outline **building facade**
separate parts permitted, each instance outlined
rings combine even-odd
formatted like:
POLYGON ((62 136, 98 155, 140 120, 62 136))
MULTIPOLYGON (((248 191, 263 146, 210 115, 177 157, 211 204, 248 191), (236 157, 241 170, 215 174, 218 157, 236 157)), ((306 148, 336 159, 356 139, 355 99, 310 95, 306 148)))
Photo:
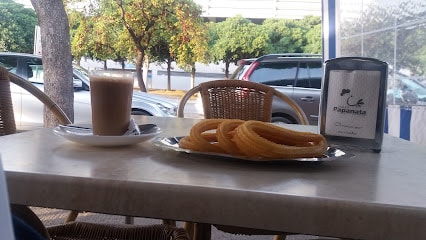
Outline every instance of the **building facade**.
POLYGON ((268 18, 279 18, 300 19, 308 15, 321 16, 321 0, 195 0, 195 2, 202 6, 203 13, 202 16, 213 21, 220 21, 230 17, 235 17, 236 15, 240 15, 245 18, 253 20, 254 22, 261 21, 268 18))

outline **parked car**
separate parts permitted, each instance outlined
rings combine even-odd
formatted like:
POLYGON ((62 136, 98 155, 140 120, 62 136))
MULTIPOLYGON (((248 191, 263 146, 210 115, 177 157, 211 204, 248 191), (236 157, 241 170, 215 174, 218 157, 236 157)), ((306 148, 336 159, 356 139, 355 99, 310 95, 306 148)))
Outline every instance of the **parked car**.
MULTIPOLYGON (((4 67, 10 71, 26 79, 42 90, 44 90, 43 72, 43 68, 41 56, 21 53, 0 52, 0 66, 4 67)), ((18 129, 30 129, 36 126, 42 125, 43 121, 43 105, 33 96, 18 86, 11 84, 12 99, 15 113, 15 119, 18 129)), ((165 97, 138 91, 134 91, 132 102, 132 115, 147 115, 154 116, 175 117, 177 112, 177 103, 165 97)), ((90 87, 90 82, 86 70, 73 64, 74 103, 74 123, 86 123, 91 122, 90 87)))
MULTIPOLYGON (((236 79, 256 82, 272 86, 292 99, 303 109, 311 125, 318 125, 319 105, 321 90, 321 81, 323 72, 322 67, 323 64, 321 55, 313 54, 281 53, 283 54, 271 54, 260 57, 256 59, 243 59, 238 62, 238 67, 231 76, 231 79, 236 79)), ((299 123, 295 113, 289 105, 278 99, 273 100, 272 117, 272 122, 299 123)))
POLYGON ((387 90, 387 104, 406 105, 426 105, 426 87, 421 83, 415 80, 408 77, 402 76, 397 77, 395 86, 392 87, 387 90))
POLYGON ((257 59, 255 58, 252 58, 248 59, 242 59, 237 62, 237 66, 238 66, 230 77, 230 79, 241 79, 243 74, 246 72, 250 64, 254 62, 257 59))
MULTIPOLYGON (((271 54, 260 57, 256 59, 251 58, 238 61, 238 67, 231 76, 231 79, 235 79, 258 82, 263 84, 270 85, 282 92, 299 104, 307 116, 310 124, 313 125, 318 125, 319 105, 321 90, 321 83, 323 72, 321 55, 303 54, 271 54)), ((408 105, 426 105, 426 86, 419 82, 407 76, 398 75, 397 80, 395 85, 387 89, 387 104, 408 105)), ((289 105, 277 99, 273 101, 272 116, 272 122, 299 123, 295 114, 289 105)), ((389 76, 389 86, 394 80, 389 76)))

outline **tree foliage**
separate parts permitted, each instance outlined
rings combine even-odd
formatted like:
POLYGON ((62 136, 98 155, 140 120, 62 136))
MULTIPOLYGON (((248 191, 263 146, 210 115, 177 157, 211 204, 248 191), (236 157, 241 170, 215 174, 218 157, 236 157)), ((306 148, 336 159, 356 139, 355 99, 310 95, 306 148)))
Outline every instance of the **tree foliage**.
POLYGON ((226 78, 229 76, 229 65, 243 58, 250 58, 269 53, 294 52, 321 53, 321 18, 309 16, 300 20, 280 19, 269 19, 260 25, 240 16, 229 18, 225 22, 213 23, 205 23, 201 17, 201 7, 190 0, 98 0, 96 7, 82 18, 77 15, 70 17, 70 19, 80 19, 80 24, 71 26, 73 38, 72 47, 74 57, 85 56, 100 60, 110 59, 123 61, 128 60, 136 63, 136 71, 141 89, 146 91, 141 72, 142 64, 147 65, 149 61, 164 62, 168 63, 168 89, 171 85, 170 80, 171 62, 175 61, 179 67, 187 71, 191 71, 193 83, 195 74, 195 63, 224 62, 226 78))
POLYGON ((266 31, 259 25, 257 25, 246 19, 241 16, 237 16, 235 17, 226 19, 225 21, 217 23, 212 23, 210 28, 209 53, 211 60, 216 63, 221 61, 225 63, 225 74, 227 78, 229 74, 229 63, 235 63, 241 59, 255 56, 259 56, 265 53, 268 45, 268 36, 266 31))
POLYGON ((312 16, 306 16, 300 20, 296 20, 298 28, 300 28, 302 33, 303 42, 302 43, 302 53, 322 54, 322 22, 320 17, 312 16))
POLYGON ((322 50, 321 39, 321 17, 307 16, 300 20, 286 19, 267 19, 263 22, 262 26, 268 34, 268 46, 267 53, 315 53, 320 54, 322 50))
POLYGON ((195 63, 197 62, 206 63, 207 56, 207 36, 206 25, 201 17, 201 7, 197 5, 191 0, 179 0, 175 6, 175 15, 177 20, 174 24, 174 28, 172 28, 172 33, 175 31, 171 38, 170 45, 170 50, 178 65, 182 68, 187 70, 191 69, 191 86, 194 87, 195 69, 195 63))
POLYGON ((104 61, 106 70, 106 60, 112 60, 117 61, 122 63, 122 67, 124 67, 124 61, 128 60, 130 50, 132 43, 123 25, 120 25, 120 22, 109 14, 103 14, 108 9, 104 8, 94 8, 93 6, 89 6, 84 12, 73 9, 69 9, 68 15, 70 20, 70 25, 72 40, 71 45, 72 53, 75 59, 79 59, 84 56, 97 60, 104 61))
POLYGON ((176 31, 171 38, 170 48, 173 56, 177 59, 177 63, 183 68, 188 67, 186 66, 192 67, 195 62, 206 62, 207 35, 206 26, 201 16, 201 11, 200 7, 190 0, 182 0, 176 5, 175 12, 177 21, 173 24, 176 31))
POLYGON ((303 39, 301 36, 301 29, 297 28, 294 20, 286 19, 267 19, 263 22, 262 26, 268 34, 268 46, 267 53, 293 53, 302 52, 303 39))
MULTIPOLYGON (((133 53, 136 57, 136 74, 138 78, 139 86, 142 91, 147 91, 143 81, 141 68, 143 63, 150 51, 154 51, 154 47, 159 45, 156 43, 170 43, 171 39, 166 38, 172 35, 167 32, 173 32, 179 19, 176 15, 176 12, 179 7, 185 6, 191 2, 184 0, 153 0, 149 1, 145 0, 102 0, 100 6, 100 11, 102 12, 103 20, 107 19, 111 20, 111 24, 116 23, 126 29, 127 33, 133 44, 133 53)), ((121 36, 124 42, 126 38, 122 31, 114 31, 118 35, 116 39, 120 39, 121 36)), ((109 29, 113 29, 117 30, 119 28, 111 28, 111 25, 108 25, 109 29)), ((115 33, 109 33, 110 36, 115 33)), ((186 8, 188 11, 190 8, 186 8)))
POLYGON ((284 19, 267 19, 260 25, 255 24, 241 16, 237 16, 220 23, 211 23, 209 29, 210 33, 208 41, 211 60, 216 63, 221 62, 225 62, 225 75, 228 76, 229 63, 235 62, 243 58, 251 58, 270 53, 321 53, 322 49, 321 40, 321 19, 318 17, 308 16, 300 20, 284 19))
POLYGON ((83 56, 87 57, 91 55, 90 48, 88 43, 90 38, 91 32, 89 29, 93 29, 93 27, 86 16, 82 12, 71 10, 68 14, 69 21, 70 25, 71 49, 71 53, 74 59, 78 62, 83 56))
POLYGON ((35 27, 38 21, 34 9, 26 8, 21 4, 16 3, 12 0, 2 0, 0 3, 0 51, 9 51, 16 52, 33 53, 33 48, 35 27))

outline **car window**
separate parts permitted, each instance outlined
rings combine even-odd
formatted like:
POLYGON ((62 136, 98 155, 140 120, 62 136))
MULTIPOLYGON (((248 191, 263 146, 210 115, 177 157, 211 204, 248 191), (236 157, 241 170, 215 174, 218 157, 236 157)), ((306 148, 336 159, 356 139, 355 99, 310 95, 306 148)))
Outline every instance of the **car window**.
POLYGON ((299 68, 298 76, 295 85, 297 87, 310 88, 310 78, 309 71, 308 67, 306 63, 300 63, 299 68))
POLYGON ((240 80, 242 79, 242 77, 249 67, 248 63, 243 65, 239 66, 237 70, 235 72, 231 78, 231 79, 235 79, 240 80))
POLYGON ((14 56, 0 56, 0 66, 5 68, 10 72, 17 74, 18 58, 14 56))
POLYGON ((417 92, 415 93, 422 96, 422 97, 426 96, 426 88, 421 84, 417 82, 410 79, 402 78, 404 79, 400 79, 400 81, 401 89, 405 91, 412 91, 417 92))
POLYGON ((307 65, 309 70, 310 80, 310 87, 312 88, 321 89, 321 84, 323 72, 322 67, 322 62, 308 62, 307 65))
POLYGON ((77 71, 82 74, 86 76, 87 77, 89 77, 89 72, 87 70, 80 66, 75 64, 73 64, 73 68, 76 72, 77 71))
POLYGON ((300 63, 298 75, 295 86, 297 87, 310 88, 314 88, 319 89, 321 88, 322 70, 322 63, 320 62, 307 62, 303 63, 300 63))
POLYGON ((296 77, 297 70, 298 64, 297 62, 273 62, 267 63, 263 62, 258 65, 258 68, 254 70, 250 77, 250 81, 262 83, 267 85, 284 86, 294 86, 294 81, 296 77))
POLYGON ((35 58, 27 58, 26 63, 27 68, 27 72, 28 80, 34 83, 43 83, 43 68, 41 59, 35 58))

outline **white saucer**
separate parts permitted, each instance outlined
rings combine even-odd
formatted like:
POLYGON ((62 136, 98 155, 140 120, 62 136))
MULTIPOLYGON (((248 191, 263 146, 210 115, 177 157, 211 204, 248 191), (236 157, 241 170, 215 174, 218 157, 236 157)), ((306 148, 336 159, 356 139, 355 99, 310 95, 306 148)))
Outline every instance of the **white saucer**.
POLYGON ((76 131, 68 130, 70 129, 65 130, 59 127, 53 129, 54 133, 65 138, 70 141, 84 145, 95 146, 109 147, 110 146, 120 146, 133 145, 145 141, 149 140, 161 133, 161 131, 159 128, 156 132, 137 135, 117 136, 104 136, 94 135, 89 131, 80 131, 77 129, 76 131))

